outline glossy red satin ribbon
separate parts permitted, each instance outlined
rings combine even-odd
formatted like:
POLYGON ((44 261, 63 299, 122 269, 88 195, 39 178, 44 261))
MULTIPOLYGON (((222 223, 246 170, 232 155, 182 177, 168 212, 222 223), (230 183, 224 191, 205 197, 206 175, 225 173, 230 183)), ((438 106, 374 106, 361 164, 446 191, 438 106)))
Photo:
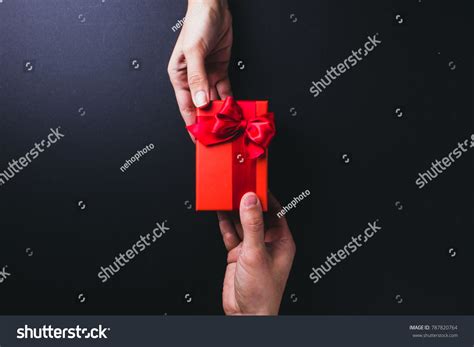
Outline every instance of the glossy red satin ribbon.
MULTIPOLYGON (((240 206, 240 201, 243 195, 248 192, 256 192, 256 159, 247 158, 245 154, 246 148, 244 137, 240 136, 235 139, 232 143, 232 206, 234 210, 238 210, 240 206)), ((254 102, 241 102, 243 113, 246 119, 251 119, 255 117, 256 113, 256 106, 254 102)))
POLYGON ((234 140, 243 135, 243 143, 247 154, 250 159, 254 159, 263 155, 270 142, 276 133, 273 113, 268 113, 261 115, 255 115, 249 119, 245 118, 241 108, 232 97, 227 97, 220 111, 213 117, 206 117, 207 119, 186 127, 201 143, 207 146, 234 140))

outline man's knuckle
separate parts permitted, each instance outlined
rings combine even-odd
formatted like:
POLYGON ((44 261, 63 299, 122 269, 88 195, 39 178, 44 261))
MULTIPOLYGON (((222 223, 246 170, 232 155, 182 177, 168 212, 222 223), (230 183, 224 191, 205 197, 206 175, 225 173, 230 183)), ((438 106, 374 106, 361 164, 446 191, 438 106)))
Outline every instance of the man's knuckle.
POLYGON ((224 242, 226 245, 229 244, 233 243, 234 239, 234 235, 232 234, 233 233, 227 232, 223 234, 223 238, 224 242))
POLYGON ((246 226, 252 229, 257 231, 263 228, 264 224, 262 218, 261 218, 258 216, 254 216, 247 219, 245 225, 246 223, 246 226))
POLYGON ((243 252, 241 256, 244 262, 250 266, 256 266, 262 264, 266 261, 266 257, 264 252, 260 249, 259 248, 255 249, 247 249, 243 252))

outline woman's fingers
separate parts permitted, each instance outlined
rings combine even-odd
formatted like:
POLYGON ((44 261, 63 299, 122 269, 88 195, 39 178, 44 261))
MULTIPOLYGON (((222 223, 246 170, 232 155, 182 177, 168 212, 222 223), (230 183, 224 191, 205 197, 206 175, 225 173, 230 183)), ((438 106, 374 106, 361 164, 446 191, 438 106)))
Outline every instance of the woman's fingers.
POLYGON ((225 79, 218 82, 217 81, 216 88, 220 98, 223 99, 227 98, 228 96, 232 96, 232 91, 230 81, 228 77, 225 78, 225 79))

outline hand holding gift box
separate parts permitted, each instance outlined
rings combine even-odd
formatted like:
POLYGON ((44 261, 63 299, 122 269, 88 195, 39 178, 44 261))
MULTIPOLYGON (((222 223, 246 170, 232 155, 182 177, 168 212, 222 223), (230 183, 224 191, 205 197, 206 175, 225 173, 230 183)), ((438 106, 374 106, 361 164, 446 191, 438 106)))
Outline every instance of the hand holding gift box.
POLYGON ((196 210, 235 210, 239 208, 240 200, 245 193, 251 191, 255 192, 261 201, 263 210, 267 211, 267 148, 275 133, 274 114, 268 112, 268 101, 235 101, 231 96, 224 101, 213 101, 207 109, 197 109, 197 123, 186 127, 197 138, 196 149, 196 210))

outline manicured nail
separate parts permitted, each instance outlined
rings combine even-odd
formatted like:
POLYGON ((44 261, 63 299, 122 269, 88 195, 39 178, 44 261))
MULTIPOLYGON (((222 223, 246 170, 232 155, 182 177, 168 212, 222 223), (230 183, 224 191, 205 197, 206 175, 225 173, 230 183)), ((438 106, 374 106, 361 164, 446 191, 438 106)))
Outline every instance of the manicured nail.
POLYGON ((208 103, 207 93, 204 91, 199 91, 195 93, 195 101, 196 107, 201 107, 207 105, 208 103))
POLYGON ((257 203, 257 197, 254 193, 250 193, 245 196, 244 205, 246 207, 251 207, 256 205, 257 203))

